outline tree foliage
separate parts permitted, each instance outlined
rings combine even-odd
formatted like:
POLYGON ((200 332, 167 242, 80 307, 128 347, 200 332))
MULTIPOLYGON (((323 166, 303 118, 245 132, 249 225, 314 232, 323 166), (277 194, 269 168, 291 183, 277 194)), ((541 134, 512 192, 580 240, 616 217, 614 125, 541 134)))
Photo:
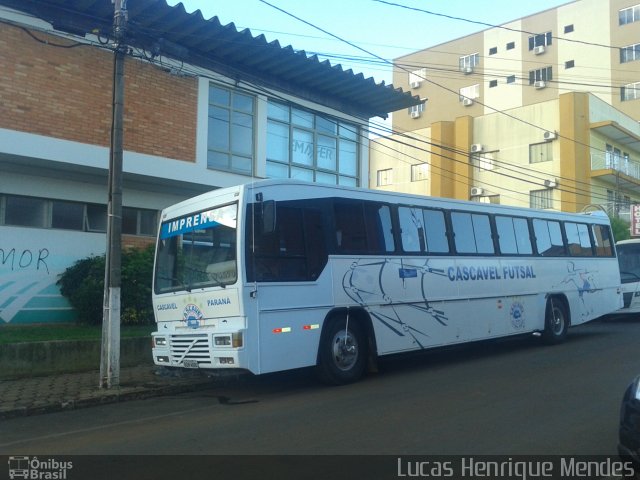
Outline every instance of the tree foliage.
POLYGON ((616 242, 623 240, 630 239, 630 227, 629 223, 619 218, 611 218, 611 224, 613 236, 616 242))
MULTIPOLYGON (((105 268, 105 255, 80 259, 62 273, 57 282, 61 292, 69 301, 78 314, 78 322, 84 324, 101 324, 103 315, 104 282, 105 268)), ((121 278, 121 324, 151 324, 153 320, 153 312, 151 296, 154 247, 150 246, 144 249, 131 249, 122 252, 121 278)))

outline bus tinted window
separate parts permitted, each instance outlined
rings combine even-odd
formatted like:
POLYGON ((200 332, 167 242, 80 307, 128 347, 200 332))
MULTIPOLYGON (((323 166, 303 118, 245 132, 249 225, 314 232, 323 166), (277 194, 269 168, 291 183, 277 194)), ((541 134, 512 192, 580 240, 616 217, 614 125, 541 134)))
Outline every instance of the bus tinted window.
POLYGON ((592 230, 593 238, 595 243, 596 251, 596 256, 600 256, 607 257, 613 256, 612 240, 611 233, 609 227, 602 225, 592 225, 592 230))
POLYGON ((402 247, 405 252, 412 253, 422 252, 437 253, 449 253, 449 246, 446 231, 445 217, 442 211, 430 209, 424 209, 413 207, 401 207, 398 209, 401 231, 401 237, 402 247))
POLYGON ((570 255, 577 256, 593 256, 593 252, 587 224, 580 224, 569 222, 565 222, 564 225, 570 255))
POLYGON ((497 232, 499 237, 499 243, 501 254, 518 255, 531 255, 533 252, 527 219, 500 216, 496 216, 495 219, 497 232))
POLYGON ((556 221, 550 221, 537 219, 533 219, 533 224, 534 232, 536 239, 536 244, 539 254, 543 256, 565 256, 566 252, 563 240, 560 223, 556 221))
POLYGON ((424 209, 423 212, 424 222, 426 229, 426 247, 428 252, 435 253, 449 253, 449 246, 446 231, 444 212, 436 210, 424 209))
POLYGON ((412 253, 424 251, 425 247, 424 236, 424 222, 419 208, 400 207, 398 210, 400 224, 402 249, 406 252, 412 253))
POLYGON ((395 245, 392 226, 390 209, 387 205, 383 205, 373 202, 365 202, 365 217, 368 245, 369 249, 372 253, 387 252, 393 252, 395 249, 395 245))
POLYGON ((494 253, 494 249, 490 225, 489 216, 482 214, 474 214, 463 212, 452 212, 451 216, 456 248, 458 253, 467 253, 490 254, 494 253))
POLYGON ((375 202, 365 202, 357 200, 336 200, 334 204, 335 236, 338 253, 364 254, 387 253, 395 250, 392 229, 390 210, 388 206, 375 202))
MULTIPOLYGON (((260 228, 261 222, 259 217, 247 225, 256 225, 254 232, 247 228, 247 275, 248 281, 259 281, 266 282, 314 280, 319 276, 327 261, 327 256, 322 223, 322 216, 319 210, 306 207, 298 202, 279 202, 276 208, 276 227, 274 231, 269 233, 263 233, 260 228)), ((248 206, 247 211, 249 218, 253 210, 252 206, 248 206)))

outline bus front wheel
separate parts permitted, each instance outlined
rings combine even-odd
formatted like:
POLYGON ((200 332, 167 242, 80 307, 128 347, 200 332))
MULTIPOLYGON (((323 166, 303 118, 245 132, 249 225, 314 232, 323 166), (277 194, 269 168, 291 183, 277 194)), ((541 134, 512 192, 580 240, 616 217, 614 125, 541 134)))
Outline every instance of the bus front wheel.
POLYGON ((366 336, 360 324, 356 321, 347 322, 346 318, 332 320, 323 333, 319 348, 319 359, 318 372, 320 379, 326 383, 337 385, 352 383, 362 377, 367 363, 367 353, 368 345, 366 336))
POLYGON ((569 325, 569 318, 565 304, 561 299, 550 297, 547 303, 545 318, 545 326, 543 334, 543 338, 547 344, 555 344, 563 342, 566 338, 569 325))

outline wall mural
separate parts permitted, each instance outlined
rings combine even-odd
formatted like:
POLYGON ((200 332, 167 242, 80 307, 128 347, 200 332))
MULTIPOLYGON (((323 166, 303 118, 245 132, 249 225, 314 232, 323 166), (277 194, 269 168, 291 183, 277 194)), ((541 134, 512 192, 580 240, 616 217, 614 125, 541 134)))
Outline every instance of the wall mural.
POLYGON ((104 234, 94 233, 70 232, 55 230, 42 230, 14 227, 0 227, 0 325, 7 324, 70 322, 76 319, 73 310, 61 294, 56 284, 59 276, 65 269, 79 259, 104 254, 106 241, 104 234))

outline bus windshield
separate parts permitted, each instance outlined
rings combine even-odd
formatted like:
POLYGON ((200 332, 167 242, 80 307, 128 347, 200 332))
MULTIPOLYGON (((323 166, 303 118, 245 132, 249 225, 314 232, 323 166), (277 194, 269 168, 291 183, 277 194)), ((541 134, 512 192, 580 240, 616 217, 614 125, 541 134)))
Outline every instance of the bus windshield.
POLYGON ((157 250, 154 289, 156 294, 216 286, 224 286, 235 283, 237 279, 236 247, 237 239, 237 204, 230 204, 166 221, 161 225, 157 250))
POLYGON ((622 283, 640 282, 640 242, 639 243, 617 244, 618 259, 621 279, 622 283))

